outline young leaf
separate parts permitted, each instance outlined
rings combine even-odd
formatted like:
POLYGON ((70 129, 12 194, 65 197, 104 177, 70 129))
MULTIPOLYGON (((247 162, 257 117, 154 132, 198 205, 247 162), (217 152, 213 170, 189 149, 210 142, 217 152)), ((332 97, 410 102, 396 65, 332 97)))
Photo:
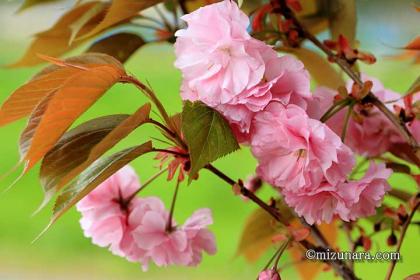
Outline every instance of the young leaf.
POLYGON ((80 68, 73 67, 64 67, 56 65, 51 65, 45 68, 33 77, 29 82, 15 90, 12 94, 2 105, 0 109, 0 127, 7 124, 29 115, 43 98, 49 94, 59 89, 61 85, 81 72, 85 70, 81 69, 82 68, 89 68, 109 64, 115 65, 116 67, 123 68, 122 64, 113 58, 104 54, 93 54, 91 53, 69 58, 61 62, 62 64, 77 65, 84 66, 80 68))
POLYGON ((123 63, 130 58, 132 54, 145 44, 145 41, 139 36, 135 34, 129 33, 118 33, 104 38, 97 41, 91 46, 89 48, 87 51, 88 52, 104 53, 116 58, 123 63))
POLYGON ((415 50, 419 51, 420 49, 420 36, 418 36, 415 38, 407 44, 404 48, 404 49, 409 50, 415 50))
MULTIPOLYGON (((301 247, 293 246, 288 249, 290 253, 291 257, 294 261, 294 265, 299 274, 301 278, 307 280, 316 279, 322 268, 322 262, 304 261, 302 263, 302 259, 305 255, 305 250, 301 247)), ((336 223, 332 222, 329 224, 324 223, 318 226, 321 232, 326 238, 327 240, 334 248, 337 241, 338 233, 337 227, 336 223)), ((314 243, 314 241, 310 236, 309 240, 314 243)))
POLYGON ((55 2, 59 0, 25 0, 24 2, 19 8, 17 12, 21 12, 33 6, 37 5, 44 4, 52 2, 55 2))
POLYGON ((98 159, 87 169, 68 187, 64 191, 57 199, 53 211, 53 216, 50 224, 53 223, 71 207, 109 177, 123 167, 135 159, 146 153, 152 151, 152 143, 150 141, 141 145, 129 148, 105 158, 98 159))
POLYGON ((156 4, 164 0, 114 0, 111 5, 104 19, 89 32, 79 37, 80 39, 84 39, 96 35, 101 32, 113 26, 131 19, 139 14, 139 12, 156 4))
MULTIPOLYGON (((258 208, 247 218, 244 229, 243 229, 237 250, 236 255, 243 255, 249 263, 257 261, 272 244, 272 238, 277 234, 281 232, 286 228, 274 220, 272 216, 268 214, 265 210, 258 208)), ((293 213, 282 201, 277 201, 276 205, 283 217, 287 220, 291 221, 294 217, 293 213)))
POLYGON ((297 48, 291 50, 292 54, 293 54, 303 62, 306 68, 310 73, 317 83, 319 85, 325 86, 333 89, 337 89, 340 86, 346 85, 342 77, 332 65, 325 58, 321 56, 317 53, 311 50, 304 48, 297 48))
POLYGON ((44 158, 42 162, 40 174, 41 183, 45 193, 45 198, 44 203, 47 203, 54 193, 58 191, 111 148, 135 129, 146 122, 148 120, 151 107, 150 104, 145 104, 132 115, 113 115, 94 119, 82 124, 66 133, 55 146, 44 158))
POLYGON ((113 65, 105 65, 87 69, 73 76, 57 89, 51 98, 45 111, 33 135, 30 148, 24 156, 26 163, 25 172, 29 169, 49 151, 76 119, 91 106, 113 85, 125 74, 124 70, 113 65))
POLYGON ((190 178, 195 175, 198 171, 209 163, 240 148, 233 134, 229 125, 221 114, 200 102, 191 103, 190 101, 185 102, 182 114, 182 131, 188 146, 191 160, 191 165, 190 178))
POLYGON ((94 5, 80 17, 75 21, 71 24, 69 26, 71 33, 68 44, 71 45, 76 37, 85 25, 95 17, 102 13, 108 8, 108 4, 103 2, 99 2, 94 5))
POLYGON ((420 272, 418 273, 412 274, 410 275, 403 279, 406 280, 420 280, 420 272))
MULTIPOLYGON (((44 32, 38 33, 23 57, 17 62, 8 66, 12 67, 33 66, 44 61, 38 57, 37 54, 44 54, 56 57, 58 57, 83 43, 83 40, 79 40, 70 45, 69 44, 72 32, 70 26, 76 22, 86 13, 101 2, 97 1, 93 1, 84 3, 75 7, 66 13, 56 22, 54 26, 44 32)), ((93 17, 82 27, 78 33, 81 36, 87 33, 103 19, 105 12, 105 8, 102 12, 93 17)))
POLYGON ((415 93, 420 92, 420 75, 413 83, 410 87, 406 94, 407 95, 413 95, 415 93))
POLYGON ((42 117, 46 110, 49 102, 54 94, 50 92, 50 94, 44 97, 41 101, 35 108, 30 117, 27 125, 21 134, 19 141, 19 150, 21 159, 23 159, 27 153, 31 145, 33 136, 40 122, 42 117))

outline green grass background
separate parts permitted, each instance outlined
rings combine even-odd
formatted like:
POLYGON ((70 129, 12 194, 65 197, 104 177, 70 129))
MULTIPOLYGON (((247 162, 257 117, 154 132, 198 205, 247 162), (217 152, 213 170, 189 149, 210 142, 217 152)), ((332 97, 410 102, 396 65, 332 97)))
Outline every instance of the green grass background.
MULTIPOLYGON (((0 279, 254 279, 273 251, 268 252, 261 260, 253 264, 246 263, 243 258, 234 255, 246 217, 256 207, 234 196, 228 185, 205 171, 200 172, 200 180, 190 185, 182 185, 175 213, 176 220, 181 224, 197 208, 208 207, 213 210, 215 224, 211 227, 217 238, 218 252, 216 256, 206 256, 198 268, 183 268, 179 267, 157 268, 152 265, 149 272, 142 272, 139 265, 131 263, 113 255, 105 249, 92 245, 89 239, 84 238, 78 223, 80 216, 74 209, 69 212, 61 219, 39 240, 32 245, 31 242, 48 222, 51 205, 36 216, 30 217, 42 200, 42 192, 37 178, 38 166, 24 176, 9 192, 0 194, 0 279)), ((169 111, 173 113, 181 111, 181 101, 178 90, 180 82, 180 74, 173 66, 174 56, 171 46, 164 44, 144 46, 126 65, 127 70, 143 81, 148 81, 169 111)), ((134 87, 127 85, 116 85, 87 112, 79 119, 77 123, 99 116, 116 113, 131 113, 147 101, 134 87)), ((398 92, 404 92, 419 73, 419 67, 403 61, 393 62, 379 58, 378 63, 372 66, 362 66, 364 71, 381 79, 386 86, 398 92)), ((25 120, 0 128, 0 174, 7 172, 18 162, 17 142, 20 131, 24 128, 25 120)), ((419 230, 413 227, 408 233, 402 249, 403 262, 397 265, 393 279, 400 279, 419 270, 419 230)), ((214 163, 233 178, 245 178, 255 170, 255 162, 248 149, 244 148, 239 151, 214 163)), ((11 69, 0 68, 0 101, 4 100, 15 88, 27 81, 39 68, 11 69)), ((363 263, 356 265, 356 273, 365 279, 383 279, 388 263, 363 263)), ((173 183, 160 178, 141 195, 159 195, 169 208, 173 187, 173 183)), ((15 61, 23 51, 24 45, 3 40, 0 46, 0 64, 5 64, 15 61)), ((117 146, 114 151, 145 141, 149 136, 159 136, 151 126, 145 126, 140 128, 117 146)), ((157 163, 149 156, 132 162, 143 182, 154 173, 157 163)), ((393 186, 414 191, 415 187, 413 181, 397 174, 392 179, 393 186)), ((384 245, 387 233, 377 235, 371 251, 394 251, 384 245)), ((8 186, 18 175, 17 171, 0 182, 0 191, 8 186)), ((282 272, 283 279, 294 279, 298 276, 291 267, 282 272)), ((332 272, 321 273, 318 279, 330 279, 334 277, 332 272)), ((340 236, 342 250, 346 249, 344 237, 340 236)), ((265 190, 263 196, 267 197, 274 192, 265 190)), ((281 262, 286 264, 289 260, 286 254, 281 262)))

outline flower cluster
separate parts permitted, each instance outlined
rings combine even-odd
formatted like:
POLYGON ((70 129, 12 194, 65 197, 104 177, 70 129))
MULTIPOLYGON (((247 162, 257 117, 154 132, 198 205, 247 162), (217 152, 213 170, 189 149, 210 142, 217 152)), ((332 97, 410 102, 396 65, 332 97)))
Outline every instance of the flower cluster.
POLYGON ((273 49, 262 42, 251 37, 247 31, 249 20, 233 1, 226 0, 221 2, 203 7, 192 13, 182 17, 188 24, 187 28, 176 32, 177 40, 175 44, 176 59, 175 66, 182 71, 183 79, 181 90, 181 95, 184 100, 194 101, 199 100, 222 113, 230 123, 242 142, 248 142, 252 119, 255 114, 263 110, 273 100, 287 104, 291 103, 306 107, 306 99, 310 98, 309 83, 309 75, 301 62, 290 56, 279 57, 273 49))
POLYGON ((217 4, 209 5, 183 17, 189 27, 176 33, 177 39, 175 47, 177 57, 175 66, 181 70, 183 78, 181 93, 183 99, 193 101, 198 100, 215 109, 225 116, 240 142, 250 145, 253 155, 258 159, 257 175, 280 190, 287 204, 294 208, 297 214, 304 217, 308 223, 329 222, 336 215, 346 221, 373 214, 389 187, 386 181, 391 172, 383 166, 372 163, 368 172, 361 181, 349 181, 348 178, 354 166, 354 156, 352 150, 343 143, 334 130, 317 120, 320 108, 333 99, 323 96, 311 96, 309 75, 300 61, 288 55, 279 57, 271 47, 251 37, 247 31, 249 20, 233 1, 226 0, 217 4))
MULTIPOLYGON (((347 132, 346 143, 352 150, 361 155, 372 157, 378 156, 390 150, 393 145, 397 143, 403 143, 404 140, 396 128, 377 108, 367 104, 358 104, 354 106, 348 125, 347 132)), ((333 103, 337 94, 335 90, 323 87, 320 87, 315 90, 314 95, 308 106, 308 114, 312 117, 318 119, 333 103)), ((362 78, 365 81, 373 81, 372 91, 378 99, 382 101, 391 111, 395 108, 404 106, 401 95, 388 89, 384 88, 380 81, 374 78, 363 75, 362 78)), ((338 134, 342 132, 345 121, 346 110, 342 110, 329 119, 327 124, 332 130, 338 134)), ((415 118, 407 125, 409 130, 413 132, 413 136, 420 141, 420 136, 416 127, 418 128, 420 121, 415 118)), ((347 86, 349 92, 352 86, 350 81, 347 86)), ((416 94, 414 101, 418 100, 420 96, 416 94)))
POLYGON ((172 227, 168 229, 168 219, 172 219, 161 200, 156 197, 139 198, 133 195, 139 190, 140 186, 137 176, 131 167, 126 166, 105 181, 78 203, 76 208, 82 213, 81 225, 86 237, 90 237, 93 243, 102 247, 108 247, 112 253, 124 257, 129 261, 141 263, 145 271, 148 267, 148 263, 152 261, 159 266, 178 265, 195 266, 201 262, 203 251, 213 255, 216 251, 214 235, 206 228, 213 223, 210 209, 201 209, 196 211, 184 224, 179 226, 172 220, 172 227))
POLYGON ((309 224, 324 222, 330 222, 335 214, 345 221, 374 214, 389 186, 386 180, 390 174, 390 170, 383 165, 377 165, 371 162, 371 167, 362 180, 358 181, 348 181, 347 178, 354 165, 354 157, 352 152, 329 127, 317 120, 309 118, 304 110, 294 104, 285 106, 278 103, 272 103, 265 110, 257 115, 254 120, 254 131, 251 142, 252 152, 259 162, 257 173, 266 181, 279 188, 283 195, 287 204, 295 209, 297 214, 304 217, 309 224), (371 199, 365 199, 367 195, 372 195, 371 199))

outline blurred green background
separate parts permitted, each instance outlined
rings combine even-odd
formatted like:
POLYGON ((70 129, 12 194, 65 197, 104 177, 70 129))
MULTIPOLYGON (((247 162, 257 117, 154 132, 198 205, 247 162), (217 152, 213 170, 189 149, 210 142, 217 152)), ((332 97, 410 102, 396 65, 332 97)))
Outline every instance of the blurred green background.
MULTIPOLYGON (((176 220, 181 224, 197 208, 208 207, 213 210, 215 224, 211 227, 217 238, 218 252, 216 256, 206 256, 198 268, 157 268, 152 265, 149 272, 142 272, 139 265, 131 263, 113 255, 105 249, 92 245, 89 239, 84 238, 78 222, 80 217, 74 209, 57 222, 40 240, 33 244, 31 242, 48 222, 51 206, 32 218, 32 213, 42 201, 42 193, 37 177, 39 168, 35 168, 18 182, 9 192, 0 194, 0 279, 174 279, 254 279, 273 251, 268 252, 261 260, 254 264, 248 264, 240 257, 234 256, 245 219, 255 206, 235 196, 226 184, 204 170, 200 174, 200 180, 188 186, 182 185, 175 214, 176 220)), ((400 46, 414 37, 416 31, 410 1, 360 1, 359 33, 362 47, 385 56, 394 52, 388 45, 400 46), (396 2, 401 4, 394 7, 396 2), (379 6, 372 6, 374 2, 379 6)), ((69 2, 29 11, 21 15, 14 15, 18 1, 0 2, 0 64, 4 65, 16 61, 22 54, 29 41, 29 35, 48 27, 60 13, 70 6, 69 2)), ((127 70, 142 80, 149 82, 170 112, 177 112, 182 108, 179 94, 180 74, 173 66, 174 57, 172 46, 165 44, 153 44, 141 49, 126 65, 127 70)), ((126 85, 116 85, 76 122, 78 123, 100 115, 133 112, 147 100, 134 87, 126 85)), ((420 67, 414 66, 408 61, 392 61, 379 56, 379 61, 373 66, 362 66, 363 71, 382 80, 385 86, 399 92, 404 92, 419 73, 420 67)), ((17 139, 25 124, 23 120, 0 129, 0 174, 6 173, 18 162, 17 139)), ((403 260, 396 268, 393 279, 400 279, 419 270, 419 230, 413 227, 408 233, 402 249, 403 260)), ((233 178, 245 178, 254 171, 255 162, 246 148, 216 162, 216 166, 224 170, 233 178)), ((13 69, 0 68, 0 101, 4 101, 11 92, 37 72, 39 68, 13 69)), ((388 263, 363 263, 356 265, 356 273, 365 279, 383 279, 388 263)), ((160 178, 141 195, 159 195, 169 208, 174 183, 167 183, 165 178, 160 178)), ((117 146, 114 151, 136 144, 158 134, 149 125, 140 128, 117 146)), ((154 173, 157 163, 149 156, 132 162, 143 181, 154 173)), ((414 183, 403 176, 396 175, 392 179, 393 186, 414 191, 414 183)), ((394 251, 384 245, 388 232, 376 237, 371 251, 394 251)), ((7 187, 18 175, 18 170, 1 182, 0 192, 7 187)), ((282 272, 283 279, 294 279, 298 276, 291 267, 282 272)), ((320 273, 319 279, 333 279, 333 272, 320 273)), ((340 236, 342 250, 346 250, 344 237, 340 236)), ((267 197, 274 192, 265 189, 263 196, 267 197)), ((280 263, 289 263, 287 254, 280 263)))

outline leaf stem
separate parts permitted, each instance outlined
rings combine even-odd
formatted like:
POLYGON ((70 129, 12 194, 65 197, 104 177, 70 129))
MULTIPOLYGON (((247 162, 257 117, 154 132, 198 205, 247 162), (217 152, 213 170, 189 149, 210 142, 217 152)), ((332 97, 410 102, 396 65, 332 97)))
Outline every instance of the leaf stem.
POLYGON ((166 171, 167 171, 168 168, 167 167, 161 170, 157 173, 151 177, 141 185, 139 189, 138 189, 126 199, 125 200, 125 204, 128 204, 139 192, 143 190, 149 185, 162 174, 166 171))
MULTIPOLYGON (((168 126, 169 130, 173 136, 175 141, 180 144, 183 148, 187 148, 185 143, 182 139, 181 135, 178 134, 170 118, 163 105, 157 97, 153 90, 149 87, 144 84, 136 78, 132 76, 127 75, 122 77, 121 78, 120 82, 130 83, 135 85, 141 91, 155 104, 163 119, 167 126, 168 126)), ((157 122, 152 122, 157 125, 157 122)), ((166 126, 165 129, 166 131, 166 126)))
MULTIPOLYGON (((399 253, 405 236, 408 228, 416 212, 420 205, 420 201, 417 201, 416 205, 415 205, 410 214, 408 218, 404 224, 401 231, 400 237, 397 244, 396 248, 396 252, 398 252, 399 253)), ((393 259, 390 264, 386 275, 385 280, 390 280, 395 267, 396 263, 397 260, 393 259)))
POLYGON ((351 104, 348 108, 344 121, 344 124, 342 129, 341 138, 342 142, 345 143, 346 134, 347 132, 350 119, 353 110, 353 106, 351 104))
POLYGON ((342 109, 347 106, 351 103, 351 100, 347 98, 334 103, 325 113, 324 113, 320 119, 321 122, 325 122, 330 118, 337 113, 342 109))
POLYGON ((180 182, 178 179, 176 182, 175 191, 172 199, 171 206, 167 222, 166 229, 167 233, 172 232, 173 228, 173 224, 172 223, 173 219, 173 215, 178 192, 180 182))

